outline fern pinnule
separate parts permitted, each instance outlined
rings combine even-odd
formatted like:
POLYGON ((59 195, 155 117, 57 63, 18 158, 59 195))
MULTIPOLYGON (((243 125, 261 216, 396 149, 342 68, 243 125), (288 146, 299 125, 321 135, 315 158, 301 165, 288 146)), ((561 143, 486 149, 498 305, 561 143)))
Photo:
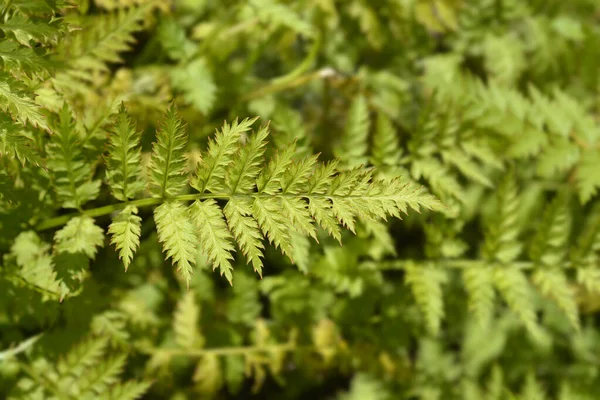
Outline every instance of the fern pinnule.
POLYGON ((442 285, 447 282, 448 277, 444 270, 432 265, 418 266, 414 264, 409 264, 405 270, 406 274, 405 283, 410 286, 417 303, 425 317, 425 321, 428 332, 436 337, 440 332, 442 319, 444 315, 443 300, 443 292, 442 285))
POLYGON ((4 72, 0 72, 0 106, 0 110, 11 116, 13 120, 21 123, 25 126, 28 124, 49 131, 49 125, 41 111, 41 108, 27 95, 27 91, 23 84, 19 82, 10 75, 4 72))
POLYGON ((518 239, 520 232, 518 207, 519 203, 517 187, 513 173, 509 172, 503 180, 498 188, 496 197, 497 203, 496 213, 490 220, 486 234, 483 251, 486 257, 490 260, 498 261, 502 263, 508 263, 515 260, 522 251, 522 244, 518 239))
POLYGON ((539 289, 543 295, 553 300, 565 314, 575 329, 580 330, 579 313, 574 291, 570 286, 564 270, 564 260, 567 254, 567 248, 570 235, 571 217, 568 193, 562 191, 549 205, 546 209, 537 233, 532 243, 530 254, 537 266, 532 276, 532 281, 539 289))
POLYGON ((83 156, 78 132, 70 110, 66 103, 60 112, 58 120, 54 127, 54 133, 50 138, 50 143, 47 148, 48 156, 47 165, 53 176, 53 184, 59 200, 64 208, 79 208, 87 202, 96 198, 100 189, 100 181, 91 179, 93 171, 90 163, 83 156))
POLYGON ((296 151, 296 145, 294 141, 293 143, 277 151, 274 157, 271 158, 266 166, 259 175, 256 182, 257 189, 259 193, 263 193, 267 195, 272 195, 278 192, 281 186, 281 180, 288 167, 291 165, 296 151))
POLYGON ((264 235, 275 247, 280 249, 283 254, 287 256, 292 260, 292 249, 288 223, 285 217, 281 212, 282 208, 282 197, 256 197, 252 205, 253 214, 264 235))
POLYGON ((535 337, 539 336, 540 330, 537 320, 536 308, 534 303, 532 290, 529 281, 523 271, 512 265, 508 265, 494 270, 494 282, 496 287, 510 309, 517 315, 524 325, 527 330, 535 337))
POLYGON ((468 296, 468 308, 473 313, 476 320, 481 326, 487 327, 493 319, 495 308, 495 303, 494 270, 489 266, 483 263, 469 268, 465 268, 462 273, 463 282, 468 296))
POLYGON ((142 170, 141 167, 141 148, 139 147, 141 135, 137 132, 135 126, 131 121, 123 105, 121 105, 114 128, 110 133, 109 138, 109 151, 107 163, 107 179, 111 187, 113 196, 118 200, 123 201, 134 198, 144 187, 144 182, 140 179, 142 170))
POLYGON ((68 253, 73 254, 80 253, 84 254, 92 260, 95 256, 99 247, 103 246, 104 242, 104 234, 103 229, 96 225, 91 217, 84 215, 75 217, 68 221, 64 227, 56 232, 54 236, 55 246, 55 250, 60 253, 68 253))
POLYGON ((341 142, 334 152, 335 156, 340 159, 344 166, 351 168, 366 164, 369 142, 368 138, 370 127, 370 119, 368 105, 366 98, 362 95, 358 95, 353 101, 349 110, 345 128, 343 133, 341 142))
POLYGON ((153 197, 162 198, 170 198, 178 195, 183 190, 187 183, 186 166, 186 160, 184 152, 187 142, 187 136, 185 126, 177 112, 174 104, 172 104, 167 113, 164 121, 157 132, 157 139, 154 143, 150 168, 150 191, 153 197))
POLYGON ((114 244, 119 252, 119 256, 123 263, 126 271, 132 260, 135 252, 139 246, 141 231, 141 218, 137 215, 138 211, 136 206, 128 205, 114 217, 108 229, 108 233, 112 234, 111 244, 114 244))
POLYGON ((171 258, 177 269, 182 275, 188 286, 190 282, 193 271, 192 267, 196 262, 196 245, 197 241, 196 230, 192 222, 188 209, 183 203, 176 201, 168 201, 158 206, 154 211, 154 217, 156 224, 158 239, 162 246, 167 258, 171 258))
POLYGON ((232 251, 234 250, 233 242, 233 238, 228 228, 222 211, 214 199, 208 199, 203 201, 198 200, 191 205, 190 211, 198 231, 199 241, 199 246, 203 252, 213 264, 214 268, 219 268, 220 274, 225 276, 229 283, 233 285, 233 269, 231 262, 233 259, 232 251))
POLYGON ((238 154, 235 156, 230 168, 227 169, 225 178, 227 187, 232 194, 239 193, 249 193, 253 191, 255 187, 255 181, 261 170, 261 165, 267 144, 266 140, 269 134, 268 126, 264 126, 256 133, 251 136, 248 143, 244 146, 238 149, 238 154))
POLYGON ((225 190, 226 171, 232 162, 234 156, 240 145, 240 138, 242 134, 250 130, 252 125, 258 118, 250 119, 246 118, 239 123, 237 119, 230 124, 226 122, 223 126, 221 130, 216 133, 214 139, 209 140, 208 149, 197 169, 197 174, 192 180, 192 186, 200 192, 223 193, 225 190))
POLYGON ((399 165, 402 152, 396 130, 391 120, 382 112, 378 112, 375 129, 373 136, 372 154, 371 158, 373 165, 377 167, 394 166, 399 165))
POLYGON ((243 254, 247 257, 247 261, 252 264, 254 271, 262 277, 262 270, 263 264, 262 260, 264 247, 263 242, 263 236, 256 220, 252 216, 252 202, 248 199, 240 199, 232 198, 227 203, 223 211, 227 221, 228 226, 243 254))
POLYGON ((187 291, 181 298, 177 304, 173 319, 173 330, 175 335, 174 339, 177 346, 189 350, 202 347, 203 343, 203 339, 199 333, 200 313, 200 307, 195 298, 196 294, 192 291, 187 291))

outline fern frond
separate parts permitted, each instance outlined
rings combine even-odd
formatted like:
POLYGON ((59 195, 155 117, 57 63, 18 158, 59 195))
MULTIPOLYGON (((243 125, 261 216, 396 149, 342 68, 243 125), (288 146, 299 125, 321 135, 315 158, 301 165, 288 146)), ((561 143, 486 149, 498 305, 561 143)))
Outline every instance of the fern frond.
POLYGON ((200 312, 200 308, 195 299, 195 292, 189 291, 184 294, 179 302, 178 302, 173 321, 173 329, 175 336, 174 340, 177 345, 185 349, 191 350, 192 349, 202 347, 203 343, 203 339, 199 333, 200 312))
POLYGON ((183 65, 178 66, 172 69, 170 75, 173 88, 183 93, 183 97, 186 103, 191 105, 203 114, 208 114, 212 109, 216 99, 217 87, 212 74, 206 62, 203 58, 198 58, 183 65))
POLYGON ((40 108, 31 98, 27 97, 25 88, 21 88, 21 84, 6 73, 0 72, 0 105, 0 109, 11 116, 13 120, 21 122, 25 126, 29 123, 34 127, 38 127, 45 130, 49 130, 49 127, 43 114, 41 113, 40 108))
POLYGON ((508 265, 494 270, 494 282, 496 287, 508 306, 520 319, 524 325, 533 336, 539 335, 539 327, 537 323, 537 318, 536 311, 529 282, 523 271, 513 266, 508 265))
POLYGON ((119 376, 122 372, 127 359, 126 355, 122 354, 103 359, 101 363, 87 371, 85 375, 79 380, 78 385, 81 391, 85 395, 95 395, 98 393, 104 393, 111 387, 118 383, 120 379, 119 376))
POLYGON ((20 267, 17 272, 18 276, 33 287, 42 289, 44 298, 50 297, 62 300, 69 291, 68 289, 57 276, 52 257, 49 253, 50 246, 42 241, 34 231, 27 231, 18 235, 10 249, 11 254, 15 259, 17 266, 20 267))
POLYGON ((73 35, 70 41, 63 42, 58 52, 63 58, 69 61, 73 72, 79 70, 79 77, 82 71, 97 71, 106 70, 106 63, 121 63, 120 53, 129 50, 131 45, 134 41, 133 33, 141 29, 142 23, 150 7, 144 5, 139 7, 134 7, 128 10, 120 10, 116 12, 95 17, 87 22, 91 25, 82 30, 79 35, 73 35))
POLYGON ((118 200, 123 201, 134 198, 144 187, 144 182, 140 179, 141 175, 141 161, 140 136, 127 114, 123 105, 121 105, 117 118, 117 122, 114 127, 109 136, 109 152, 107 164, 107 179, 111 187, 113 196, 118 200))
POLYGON ((232 124, 225 123, 221 130, 216 133, 214 140, 209 140, 208 150, 198 167, 197 176, 193 178, 192 185, 201 193, 208 191, 212 193, 217 193, 225 191, 225 181, 226 171, 233 160, 233 157, 238 149, 241 135, 249 130, 257 118, 252 119, 245 119, 240 122, 236 120, 232 124))
POLYGON ((233 238, 228 228, 221 209, 213 198, 203 201, 197 200, 191 207, 190 213, 194 219, 198 231, 199 239, 199 244, 202 251, 213 264, 215 268, 219 268, 220 274, 225 276, 231 285, 233 278, 232 272, 233 268, 231 264, 233 257, 231 253, 234 249, 233 243, 233 238))
POLYGON ((278 150, 274 157, 270 159, 267 165, 258 176, 256 184, 259 193, 271 195, 275 194, 281 186, 281 180, 288 167, 291 165, 294 157, 296 148, 295 143, 292 144, 283 148, 278 150))
POLYGON ((411 264, 405 269, 406 275, 405 281, 411 288, 416 301, 421 310, 424 315, 427 328, 430 333, 435 336, 439 334, 444 313, 443 302, 443 294, 442 285, 447 282, 447 275, 444 270, 431 265, 423 266, 418 266, 411 264))
POLYGON ((36 42, 45 45, 56 44, 61 36, 61 31, 59 26, 55 23, 39 22, 29 19, 22 14, 16 13, 11 16, 7 20, 0 24, 0 30, 4 31, 7 36, 13 35, 16 40, 22 45, 27 47, 31 46, 31 42, 36 42))
POLYGON ((543 387, 537 380, 533 372, 529 372, 526 376, 525 381, 521 390, 521 398, 525 400, 545 400, 548 398, 543 387))
POLYGON ((567 193, 560 193, 546 209, 536 235, 531 245, 530 254, 531 259, 540 264, 553 267, 560 267, 560 263, 566 255, 568 242, 570 236, 571 224, 571 216, 569 208, 567 193))
POLYGON ((486 235, 484 245, 484 252, 487 258, 491 260, 496 260, 502 263, 508 263, 516 259, 522 251, 522 245, 518 238, 520 232, 518 207, 519 203, 517 187, 512 174, 508 173, 499 187, 497 193, 497 210, 490 223, 486 235))
POLYGON ((262 261, 264 246, 262 242, 263 237, 258 224, 252 216, 252 205, 250 201, 246 199, 236 199, 232 198, 228 202, 223 211, 230 229, 243 253, 247 258, 248 263, 252 264, 254 270, 262 277, 262 269, 263 265, 262 261))
POLYGON ((167 113, 164 121, 157 133, 157 139, 153 146, 151 164, 149 168, 150 172, 150 191, 154 197, 161 198, 169 198, 178 195, 186 185, 187 181, 186 170, 186 160, 184 152, 187 142, 187 136, 184 125, 174 105, 171 105, 167 113))
POLYGON ((255 181, 261 170, 261 164, 263 161, 263 157, 267 144, 266 139, 269 133, 267 126, 261 128, 258 132, 251 137, 249 143, 239 149, 230 167, 226 171, 226 185, 232 194, 239 193, 248 193, 252 192, 255 186, 255 181))
POLYGON ((154 211, 154 217, 156 224, 158 239, 163 246, 163 250, 176 266, 189 286, 190 279, 193 272, 192 265, 196 263, 196 232, 191 220, 188 210, 185 205, 180 202, 174 201, 168 201, 157 207, 154 211))
POLYGON ((36 148, 34 142, 22 132, 22 128, 7 118, 3 118, 4 116, 0 115, 0 156, 10 158, 16 157, 22 165, 29 163, 36 165, 39 165, 41 161, 41 154, 36 148))
POLYGON ((17 76, 24 74, 31 76, 37 76, 43 78, 44 75, 52 71, 53 64, 45 58, 37 53, 34 49, 19 46, 18 44, 10 41, 5 40, 0 42, 0 58, 2 61, 5 70, 17 76))
POLYGON ((293 261, 291 257, 293 252, 289 230, 286 220, 280 211, 282 208, 282 199, 278 197, 256 197, 252 206, 253 214, 266 238, 277 248, 279 248, 283 254, 287 256, 293 261))
POLYGON ((119 251, 119 255, 124 265, 126 272, 132 260, 135 252, 139 245, 141 230, 141 219, 137 214, 138 212, 137 207, 129 205, 113 218, 113 220, 108 229, 108 233, 112 234, 111 244, 114 244, 119 251))
POLYGON ((308 37, 314 36, 314 29, 309 23, 304 20, 289 6, 272 0, 252 0, 247 3, 256 13, 260 19, 275 25, 281 25, 289 28, 308 37))
POLYGON ((578 191, 580 199, 583 204, 587 203, 591 198, 595 196, 600 185, 600 153, 596 150, 587 150, 581 155, 581 159, 577 167, 576 177, 577 181, 578 191))
POLYGON ((63 376, 68 375, 76 379, 81 377, 88 368, 95 365, 100 362, 105 352, 108 342, 108 338, 89 338, 76 345, 63 357, 59 360, 56 366, 56 369, 59 374, 63 376))
POLYGON ((87 162, 83 157, 79 136, 69 108, 65 105, 60 112, 58 122, 54 128, 54 133, 51 137, 51 141, 47 148, 48 156, 47 164, 54 177, 54 186, 59 199, 65 208, 78 208, 87 202, 96 198, 100 189, 100 180, 91 180, 92 172, 91 163, 87 162))
POLYGON ((345 128, 340 143, 334 152, 335 156, 340 159, 345 166, 351 168, 367 163, 367 155, 369 142, 368 138, 370 127, 370 121, 368 105, 365 96, 359 95, 353 101, 349 110, 345 128))
POLYGON ((464 285, 468 295, 468 304, 469 310, 473 312, 476 320, 482 326, 486 328, 494 316, 495 304, 494 271, 488 266, 483 264, 464 269, 462 274, 464 285))
POLYGON ((402 152, 396 130, 391 120, 383 113, 379 112, 377 116, 376 127, 373 136, 373 141, 371 161, 376 167, 395 166, 399 164, 402 152))
POLYGON ((97 247, 103 246, 104 242, 104 234, 102 229, 95 224, 93 219, 87 216, 73 217, 62 229, 56 232, 54 236, 55 248, 59 253, 64 252, 73 254, 76 253, 84 253, 88 258, 93 259, 97 251, 97 247))
POLYGON ((597 267, 598 255, 600 248, 600 203, 596 202, 589 213, 583 230, 578 237, 576 246, 572 249, 571 260, 573 265, 577 270, 577 281, 585 287, 588 292, 595 293, 600 293, 600 274, 597 267))
POLYGON ((578 331, 580 330, 580 325, 578 305, 576 300, 574 291, 563 271, 556 269, 537 269, 533 274, 532 279, 533 283, 537 286, 542 294, 556 302, 558 306, 565 314, 572 326, 578 331))

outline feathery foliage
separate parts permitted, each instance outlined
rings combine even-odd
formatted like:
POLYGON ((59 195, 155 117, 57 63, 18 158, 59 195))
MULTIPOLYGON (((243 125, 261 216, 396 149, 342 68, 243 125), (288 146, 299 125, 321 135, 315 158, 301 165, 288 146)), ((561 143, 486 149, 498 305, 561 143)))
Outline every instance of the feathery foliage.
POLYGON ((478 0, 395 1, 269 0, 210 2, 199 0, 0 0, 0 294, 0 393, 10 399, 262 398, 399 399, 424 400, 593 399, 599 391, 600 230, 599 13, 598 1, 478 0))

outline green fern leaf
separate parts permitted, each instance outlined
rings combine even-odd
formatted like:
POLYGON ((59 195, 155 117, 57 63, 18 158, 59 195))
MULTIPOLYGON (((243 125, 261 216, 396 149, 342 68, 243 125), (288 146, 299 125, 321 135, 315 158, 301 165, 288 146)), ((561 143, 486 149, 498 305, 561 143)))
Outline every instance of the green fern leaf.
POLYGON ((68 376, 77 379, 83 375, 89 367, 96 365, 101 361, 106 349, 108 342, 108 338, 88 338, 75 346, 63 357, 57 362, 56 369, 61 376, 68 376))
POLYGON ((262 242, 263 237, 258 224, 252 216, 252 206, 250 201, 246 199, 236 199, 232 198, 228 202, 223 211, 230 229, 243 253, 247 258, 248 263, 252 264, 254 270, 262 277, 262 269, 263 265, 262 261, 264 246, 262 242))
POLYGON ((289 6, 272 0, 250 0, 248 4, 256 13, 261 20, 277 25, 281 25, 289 28, 296 32, 300 33, 307 37, 310 37, 314 35, 314 29, 309 23, 304 20, 289 6))
POLYGON ((41 164, 41 157, 39 151, 35 147, 34 142, 23 133, 21 127, 8 120, 7 117, 5 121, 2 120, 4 116, 0 115, 0 156, 10 158, 16 157, 20 161, 22 165, 29 163, 36 165, 41 164))
POLYGON ((73 254, 76 253, 82 253, 92 260, 96 256, 97 248, 103 246, 104 240, 104 234, 102 229, 95 224, 92 218, 85 216, 73 217, 63 228, 55 233, 54 237, 55 245, 55 249, 60 253, 64 252, 73 254))
POLYGON ((515 267, 507 266, 504 268, 494 270, 494 282, 496 287, 506 302, 509 307, 520 319, 526 328, 535 336, 539 336, 539 328, 537 322, 537 318, 536 311, 529 282, 527 278, 523 272, 515 267))
POLYGON ((252 192, 255 186, 255 181, 261 170, 261 166, 267 142, 266 139, 269 134, 268 127, 264 126, 257 133, 251 136, 250 142, 241 148, 235 158, 232 165, 226 172, 226 184, 232 194, 239 193, 248 193, 252 192))
POLYGON ((281 178, 281 193, 286 194, 297 194, 305 189, 317 163, 317 156, 310 156, 304 158, 297 162, 292 162, 281 178))
POLYGON ((231 260, 234 258, 231 253, 234 249, 233 243, 233 237, 229 231, 221 209, 213 199, 209 199, 202 201, 196 201, 191 207, 191 214, 194 220, 199 233, 199 244, 202 251, 213 264, 215 268, 219 268, 221 275, 224 275, 231 285, 233 280, 231 260))
POLYGON ((135 126, 131 122, 123 105, 121 105, 118 116, 117 122, 109 137, 110 146, 107 167, 107 179, 111 187, 113 196, 118 200, 123 201, 134 198, 144 187, 144 182, 140 179, 141 175, 141 163, 140 134, 136 132, 135 126))
POLYGON ((280 197, 255 197, 252 207, 253 213, 262 231, 269 241, 282 251, 283 254, 287 256, 293 261, 291 257, 293 252, 290 235, 287 224, 280 210, 282 209, 282 202, 280 197))
POLYGON ((37 42, 45 45, 56 44, 61 35, 60 28, 55 24, 45 22, 37 22, 27 18, 21 14, 14 14, 0 25, 0 30, 12 34, 17 41, 22 45, 27 47, 31 46, 31 42, 37 42))
POLYGON ((49 130, 49 127, 44 116, 41 112, 39 106, 31 99, 25 96, 26 91, 17 81, 8 74, 0 72, 0 101, 0 110, 1 110, 12 116, 13 120, 19 121, 24 125, 30 124, 34 127, 38 127, 45 130, 49 130))
POLYGON ((445 271, 432 265, 422 266, 417 266, 413 264, 409 264, 405 270, 406 274, 405 281, 411 288, 416 301, 425 317, 426 325, 428 330, 432 335, 436 336, 440 333, 441 324, 444 314, 442 285, 447 282, 447 275, 445 271))
POLYGON ((227 169, 233 161, 233 157, 238 149, 241 135, 249 130, 257 118, 252 119, 245 119, 240 122, 236 120, 231 124, 225 123, 220 132, 217 132, 214 139, 209 141, 208 150, 198 167, 197 176, 193 179, 192 184, 201 194, 207 191, 214 193, 221 193, 225 191, 225 178, 227 169))
POLYGON ((142 6, 140 7, 133 7, 127 10, 120 10, 114 13, 102 15, 88 21, 88 26, 77 35, 72 36, 70 41, 63 42, 59 50, 59 54, 69 61, 74 71, 101 71, 107 68, 106 63, 121 63, 120 53, 129 50, 131 45, 134 41, 133 33, 141 29, 143 20, 146 18, 149 7, 142 6))
POLYGON ((216 99, 217 88, 212 74, 203 58, 198 58, 184 65, 173 68, 170 75, 173 88, 183 93, 183 97, 186 103, 191 105, 203 114, 208 114, 212 109, 216 99))
POLYGON ((49 244, 43 243, 34 231, 27 231, 17 235, 11 248, 11 255, 13 255, 19 268, 17 273, 20 278, 36 289, 40 289, 44 300, 51 298, 55 300, 62 300, 69 293, 69 289, 57 277, 52 257, 48 252, 50 248, 49 244))
POLYGON ((546 400, 547 398, 545 391, 542 386, 537 380, 533 372, 531 372, 526 375, 526 378, 521 391, 520 399, 525 400, 546 400))
POLYGON ((540 264, 552 267, 560 267, 562 261, 566 255, 571 228, 571 218, 568 201, 567 193, 560 193, 546 209, 536 235, 531 245, 530 254, 531 259, 540 264))
POLYGON ((196 239, 195 229, 193 225, 187 208, 182 203, 170 201, 162 204, 154 210, 154 217, 156 224, 159 241, 162 245, 167 258, 171 258, 176 266, 189 286, 190 279, 193 272, 192 265, 196 263, 196 239))
POLYGON ((119 251, 119 255, 124 265, 126 272, 132 260, 135 252, 139 245, 141 230, 141 219, 137 214, 138 212, 137 207, 129 205, 113 218, 113 222, 109 225, 108 232, 112 235, 111 244, 114 244, 119 251))
POLYGON ((341 143, 334 153, 343 163, 346 166, 351 168, 366 164, 367 160, 368 144, 368 138, 370 127, 370 121, 368 105, 365 96, 359 95, 353 101, 349 110, 345 129, 341 139, 341 143))
POLYGON ((263 169, 257 179, 256 185, 259 193, 270 195, 277 193, 281 186, 281 179, 288 168, 292 163, 296 148, 295 143, 278 150, 274 157, 270 160, 265 169, 263 169))
POLYGON ((31 76, 38 76, 43 78, 44 75, 52 71, 53 64, 45 58, 41 56, 33 49, 20 46, 16 43, 8 41, 0 41, 0 59, 2 59, 3 65, 5 70, 10 72, 15 75, 24 74, 31 76))
POLYGON ((465 287, 468 294, 468 304, 469 310, 473 312, 476 320, 482 327, 487 327, 494 317, 495 306, 494 274, 492 269, 483 264, 465 269, 462 274, 465 287))
POLYGON ((168 111, 165 119, 161 127, 157 132, 157 139, 153 146, 152 158, 150 168, 150 190, 153 197, 166 198, 177 196, 182 191, 185 186, 187 181, 186 170, 186 160, 184 152, 187 142, 187 135, 185 131, 185 127, 173 104, 168 111))
POLYGON ((51 137, 51 141, 47 148, 48 156, 47 164, 54 177, 54 186, 59 199, 65 208, 78 208, 87 202, 96 198, 99 192, 101 182, 97 180, 91 180, 92 172, 91 164, 84 159, 81 148, 81 142, 69 108, 65 105, 60 112, 59 119, 54 128, 54 133, 51 137))
POLYGON ((518 238, 520 232, 518 206, 519 208, 519 202, 517 188, 512 173, 508 173, 497 190, 497 210, 488 227, 484 244, 484 252, 487 258, 491 260, 496 260, 502 263, 509 263, 517 258, 522 250, 522 245, 518 238))
POLYGON ((120 381, 119 376, 122 372, 127 359, 126 355, 122 354, 103 359, 101 363, 87 371, 85 375, 78 381, 78 385, 83 395, 84 396, 97 395, 95 394, 105 392, 114 385, 120 381))
POLYGON ((575 298, 575 294, 564 272, 560 270, 551 270, 537 269, 532 276, 532 281, 539 289, 543 295, 555 301, 559 308, 563 311, 574 328, 579 331, 580 325, 578 305, 575 298))
POLYGON ((377 118, 375 131, 373 136, 372 163, 375 167, 394 166, 399 165, 402 154, 397 133, 392 121, 383 113, 379 111, 377 118))
POLYGON ((194 292, 188 290, 182 297, 177 306, 174 316, 173 325, 173 329, 175 336, 175 342, 178 346, 189 350, 203 347, 204 340, 199 332, 200 314, 200 308, 196 301, 194 292))
POLYGON ((588 150, 583 153, 579 163, 577 166, 576 175, 578 191, 580 199, 583 204, 587 203, 591 198, 595 196, 600 185, 600 153, 596 150, 588 150))

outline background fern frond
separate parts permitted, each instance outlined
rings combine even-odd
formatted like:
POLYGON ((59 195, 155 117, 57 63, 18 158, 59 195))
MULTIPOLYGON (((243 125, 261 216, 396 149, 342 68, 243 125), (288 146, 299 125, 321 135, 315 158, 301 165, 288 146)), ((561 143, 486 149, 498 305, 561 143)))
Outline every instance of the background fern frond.
POLYGON ((91 164, 85 160, 81 147, 81 139, 77 131, 70 109, 65 105, 60 112, 59 118, 53 129, 55 133, 51 136, 51 140, 47 150, 48 154, 48 166, 54 177, 54 186, 58 197, 64 208, 78 208, 87 202, 96 198, 100 189, 100 181, 91 179, 93 173, 91 164))

